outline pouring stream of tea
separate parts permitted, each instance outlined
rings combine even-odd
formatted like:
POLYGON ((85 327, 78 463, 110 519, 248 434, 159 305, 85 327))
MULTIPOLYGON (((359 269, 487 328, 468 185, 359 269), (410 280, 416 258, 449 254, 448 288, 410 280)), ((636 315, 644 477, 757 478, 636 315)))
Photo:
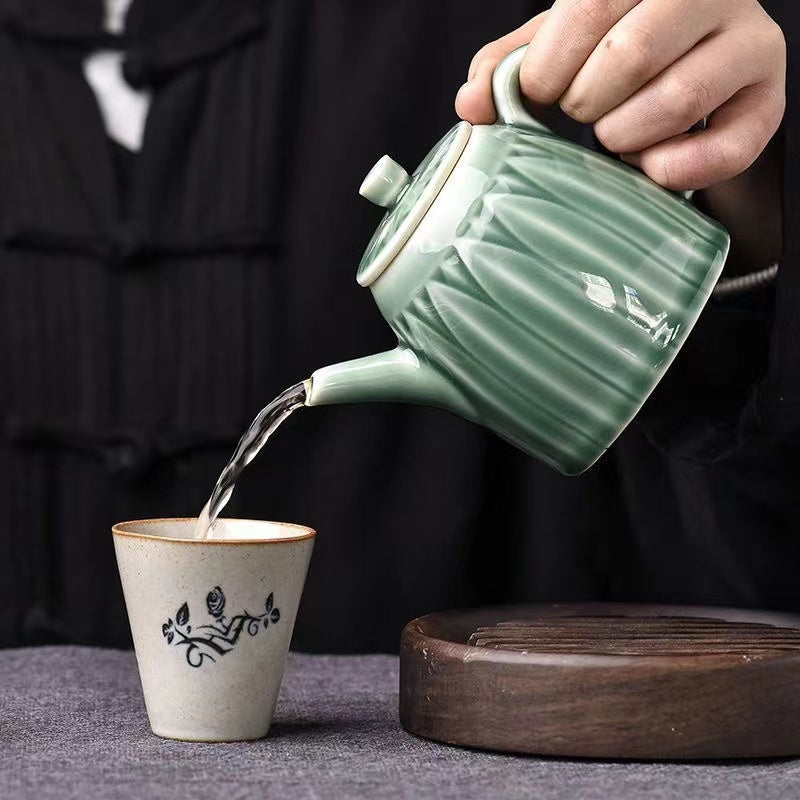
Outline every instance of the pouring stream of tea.
POLYGON ((239 442, 229 462, 220 475, 208 501, 198 517, 194 533, 195 538, 213 538, 215 522, 232 495, 236 482, 244 469, 260 451, 272 435, 293 412, 304 404, 306 397, 305 383, 299 383, 280 394, 257 415, 239 442))

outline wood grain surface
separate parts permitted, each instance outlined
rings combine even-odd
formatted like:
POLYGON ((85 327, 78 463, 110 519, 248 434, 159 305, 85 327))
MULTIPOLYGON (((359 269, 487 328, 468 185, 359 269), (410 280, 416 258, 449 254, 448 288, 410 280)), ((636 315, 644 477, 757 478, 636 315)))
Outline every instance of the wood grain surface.
POLYGON ((452 744, 518 753, 622 759, 711 759, 800 755, 800 616, 726 609, 608 604, 522 606, 431 614, 408 623, 402 635, 400 675, 400 720, 411 733, 452 744))

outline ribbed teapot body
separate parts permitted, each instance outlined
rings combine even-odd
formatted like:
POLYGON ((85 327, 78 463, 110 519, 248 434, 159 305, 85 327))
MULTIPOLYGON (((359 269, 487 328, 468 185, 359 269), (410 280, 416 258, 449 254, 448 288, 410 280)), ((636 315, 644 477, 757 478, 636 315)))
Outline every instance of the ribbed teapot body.
POLYGON ((664 190, 629 167, 549 133, 496 125, 475 127, 462 156, 436 200, 393 263, 371 287, 380 308, 404 345, 455 387, 461 402, 451 409, 491 429, 520 448, 569 475, 582 472, 598 459, 635 415, 667 369, 698 318, 724 265, 730 240, 725 230, 682 198, 664 190))

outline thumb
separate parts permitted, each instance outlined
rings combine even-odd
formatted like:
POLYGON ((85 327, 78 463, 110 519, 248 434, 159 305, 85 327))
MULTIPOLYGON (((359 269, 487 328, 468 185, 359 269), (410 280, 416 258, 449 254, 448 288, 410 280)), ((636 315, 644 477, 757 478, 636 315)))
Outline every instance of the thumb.
POLYGON ((493 103, 491 81, 496 66, 512 51, 531 42, 549 13, 545 11, 536 16, 520 27, 506 35, 486 45, 478 51, 472 60, 469 71, 468 80, 460 89, 456 98, 456 112, 463 119, 474 124, 491 124, 497 119, 493 103))

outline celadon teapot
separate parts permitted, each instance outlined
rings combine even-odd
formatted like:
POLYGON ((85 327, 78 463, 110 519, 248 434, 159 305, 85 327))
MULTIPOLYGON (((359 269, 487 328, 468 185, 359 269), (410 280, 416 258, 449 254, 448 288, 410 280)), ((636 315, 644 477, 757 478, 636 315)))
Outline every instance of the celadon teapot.
POLYGON ((400 341, 395 350, 319 369, 306 383, 306 405, 382 401, 420 403, 444 408, 489 428, 513 444, 570 476, 584 471, 598 459, 634 417, 682 347, 720 275, 729 249, 729 235, 719 224, 698 212, 686 198, 665 190, 629 166, 557 136, 530 115, 520 98, 519 71, 525 48, 518 49, 497 68, 492 82, 498 123, 476 126, 461 121, 445 135, 411 176, 387 156, 379 161, 362 184, 361 194, 387 210, 361 261, 356 280, 371 290, 378 307, 400 341))

